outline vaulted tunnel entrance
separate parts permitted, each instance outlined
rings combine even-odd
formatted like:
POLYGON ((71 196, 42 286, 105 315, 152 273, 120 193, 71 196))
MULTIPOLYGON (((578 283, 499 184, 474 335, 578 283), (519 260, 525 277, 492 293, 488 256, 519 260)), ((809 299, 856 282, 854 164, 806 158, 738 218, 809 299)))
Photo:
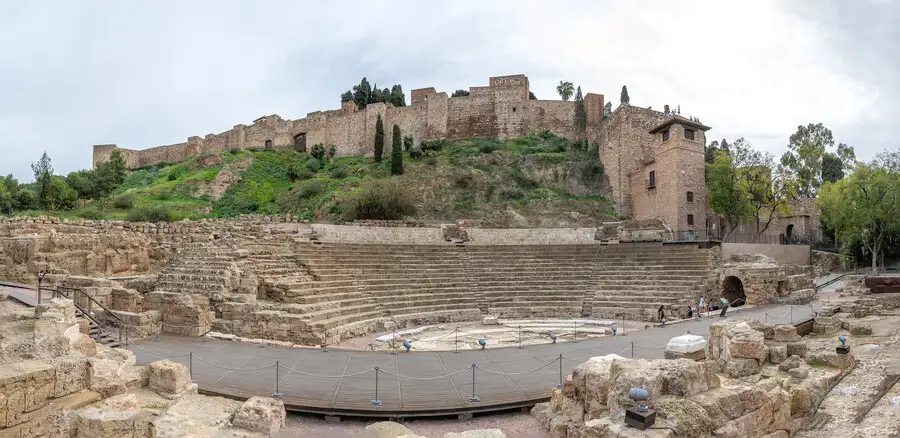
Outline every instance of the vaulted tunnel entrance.
POLYGON ((733 307, 738 307, 744 305, 746 302, 746 297, 742 282, 738 277, 732 276, 727 276, 723 282, 723 295, 733 307))

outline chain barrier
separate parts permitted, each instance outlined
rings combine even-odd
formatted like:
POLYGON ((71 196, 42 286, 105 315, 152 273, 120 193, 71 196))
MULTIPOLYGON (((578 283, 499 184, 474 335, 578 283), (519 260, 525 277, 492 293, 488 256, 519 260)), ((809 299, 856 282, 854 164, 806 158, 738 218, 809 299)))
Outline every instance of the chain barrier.
POLYGON ((502 372, 494 371, 484 368, 480 367, 476 365, 476 368, 485 372, 496 375, 509 376, 528 374, 534 372, 541 370, 559 361, 561 359, 558 357, 550 362, 540 367, 536 368, 532 370, 520 372, 502 372))
POLYGON ((304 376, 318 378, 332 378, 336 379, 348 377, 354 377, 366 374, 376 370, 373 368, 360 372, 351 374, 335 375, 318 375, 304 372, 291 368, 279 365, 280 367, 288 370, 288 374, 292 373, 297 374, 304 376))
POLYGON ((191 353, 183 354, 161 354, 144 348, 137 344, 133 344, 129 346, 132 347, 137 348, 150 354, 155 356, 171 358, 186 357, 191 355, 191 353))
POLYGON ((389 372, 379 368, 378 371, 380 372, 402 380, 405 379, 417 381, 425 381, 436 380, 450 377, 469 371, 471 367, 467 367, 458 371, 440 376, 424 378, 407 376, 403 376, 389 372))
POLYGON ((230 371, 258 371, 271 368, 277 366, 274 364, 262 367, 254 368, 232 368, 219 365, 209 362, 197 356, 192 356, 192 358, 197 360, 212 367, 230 371))

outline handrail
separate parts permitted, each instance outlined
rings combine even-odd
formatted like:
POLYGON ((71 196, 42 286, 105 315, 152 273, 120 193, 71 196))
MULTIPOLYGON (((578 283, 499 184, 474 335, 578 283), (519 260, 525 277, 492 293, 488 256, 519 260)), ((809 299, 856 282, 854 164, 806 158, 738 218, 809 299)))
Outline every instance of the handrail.
POLYGON ((93 297, 78 288, 61 286, 56 286, 56 294, 72 299, 78 309, 90 319, 99 325, 103 325, 91 315, 89 311, 80 306, 77 299, 80 295, 86 297, 91 303, 96 305, 104 311, 104 314, 115 319, 117 323, 124 324, 124 321, 110 309, 103 305, 93 297), (70 291, 72 296, 70 298, 70 291))

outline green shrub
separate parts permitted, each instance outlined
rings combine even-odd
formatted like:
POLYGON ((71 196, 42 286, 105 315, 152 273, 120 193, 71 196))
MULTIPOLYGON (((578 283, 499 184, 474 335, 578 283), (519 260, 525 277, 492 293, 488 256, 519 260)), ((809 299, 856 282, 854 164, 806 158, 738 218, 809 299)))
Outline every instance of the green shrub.
POLYGON ((155 187, 148 190, 148 193, 155 198, 161 200, 166 200, 170 198, 173 193, 173 189, 169 187, 155 187))
POLYGON ((500 196, 508 200, 519 200, 525 198, 525 192, 520 189, 514 187, 510 187, 503 190, 500 196))
POLYGON ((229 151, 230 154, 235 155, 239 154, 241 150, 242 149, 238 148, 234 147, 236 148, 231 148, 229 151))
POLYGON ((348 173, 346 167, 340 166, 336 166, 331 168, 329 172, 329 177, 336 179, 342 179, 347 177, 348 173))
POLYGON ((443 149, 446 144, 446 140, 433 140, 429 141, 423 141, 419 144, 422 151, 439 151, 443 149))
POLYGON ((310 156, 321 162, 325 155, 325 149, 323 144, 319 143, 312 146, 310 153, 310 156))
POLYGON ((165 207, 160 206, 156 207, 140 207, 130 211, 127 217, 127 221, 138 222, 168 222, 172 221, 172 213, 165 207))
POLYGON ((518 165, 512 165, 509 170, 510 177, 516 182, 519 187, 526 190, 531 189, 538 187, 538 182, 526 175, 518 165))
POLYGON ((314 173, 317 172, 321 169, 322 165, 321 160, 316 158, 311 158, 306 162, 305 166, 309 171, 314 173))
POLYGON ((341 202, 341 210, 342 218, 346 221, 369 219, 396 220, 415 213, 415 206, 408 195, 400 185, 393 181, 387 180, 375 180, 355 190, 346 196, 341 202))
POLYGON ((85 208, 75 213, 77 216, 84 219, 93 220, 100 220, 105 218, 105 214, 101 211, 95 208, 85 208))
POLYGON ((417 160, 421 158, 422 156, 422 150, 418 147, 413 147, 409 150, 410 158, 413 160, 417 160))
POLYGON ((113 201, 113 206, 118 209, 122 209, 124 210, 132 208, 134 201, 134 195, 122 195, 117 197, 113 201))
POLYGON ((404 136, 403 139, 403 147, 405 152, 410 152, 413 147, 414 141, 412 136, 404 136))
POLYGON ((437 157, 435 156, 431 156, 430 154, 425 160, 425 164, 429 165, 430 166, 436 166, 437 164, 437 157))
POLYGON ((302 166, 298 163, 290 163, 286 168, 286 175, 289 181, 294 181, 298 179, 307 179, 312 176, 306 176, 306 178, 300 177, 306 175, 311 175, 311 172, 306 168, 302 166))
POLYGON ((307 199, 315 197, 323 193, 328 189, 327 184, 319 180, 307 180, 298 185, 298 187, 294 190, 299 198, 307 199))
POLYGON ((337 150, 335 146, 333 145, 329 147, 328 151, 328 155, 330 159, 333 159, 335 157, 337 150))
POLYGON ((178 180, 178 173, 176 172, 171 172, 173 173, 169 173, 167 177, 168 181, 175 181, 177 178, 178 180))

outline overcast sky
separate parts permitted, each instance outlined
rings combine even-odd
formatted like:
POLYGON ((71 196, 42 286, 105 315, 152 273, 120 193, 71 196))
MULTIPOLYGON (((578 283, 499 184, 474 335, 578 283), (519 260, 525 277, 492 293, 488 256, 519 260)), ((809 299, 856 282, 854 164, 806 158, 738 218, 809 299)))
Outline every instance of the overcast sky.
POLYGON ((529 76, 532 90, 540 99, 559 99, 554 86, 561 80, 570 80, 618 105, 621 86, 627 84, 633 106, 681 105, 683 115, 694 115, 713 128, 708 139, 746 137, 754 146, 780 154, 797 125, 820 121, 833 130, 836 140, 853 145, 861 159, 898 144, 889 137, 892 116, 900 113, 900 1, 891 0, 721 1, 505 1, 401 2, 195 1, 0 1, 0 171, 31 182, 30 166, 46 149, 58 174, 90 167, 92 144, 112 143, 137 149, 186 141, 187 136, 221 132, 271 113, 295 120, 312 111, 339 108, 339 95, 364 76, 383 87, 400 82, 409 99, 409 89, 432 86, 443 92, 487 83, 489 76, 523 73, 529 76))

